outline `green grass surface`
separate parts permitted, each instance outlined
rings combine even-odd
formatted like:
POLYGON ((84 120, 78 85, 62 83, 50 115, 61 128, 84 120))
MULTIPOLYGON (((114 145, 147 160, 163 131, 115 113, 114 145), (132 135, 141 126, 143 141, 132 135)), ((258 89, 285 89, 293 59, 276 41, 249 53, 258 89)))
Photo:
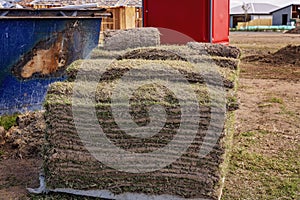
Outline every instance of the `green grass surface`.
POLYGON ((236 199, 299 199, 300 195, 299 191, 300 179, 299 175, 300 169, 300 161, 298 156, 300 155, 300 146, 298 143, 298 148, 289 148, 283 149, 276 154, 269 153, 262 150, 258 150, 262 145, 266 145, 266 140, 276 137, 280 140, 283 139, 280 134, 269 132, 262 130, 257 130, 257 131, 241 133, 235 140, 240 141, 234 145, 232 153, 230 168, 229 167, 230 174, 227 181, 228 185, 225 186, 223 200, 236 199), (233 189, 230 182, 240 183, 233 189))
POLYGON ((16 125, 16 119, 18 115, 19 114, 16 114, 12 115, 8 115, 0 116, 0 126, 4 127, 5 130, 9 130, 11 127, 16 125))

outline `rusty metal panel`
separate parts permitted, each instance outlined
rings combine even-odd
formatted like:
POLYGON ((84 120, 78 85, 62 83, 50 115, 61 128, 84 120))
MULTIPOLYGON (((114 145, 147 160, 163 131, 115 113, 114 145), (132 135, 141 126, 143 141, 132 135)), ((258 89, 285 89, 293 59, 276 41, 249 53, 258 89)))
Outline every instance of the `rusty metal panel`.
POLYGON ((91 50, 98 45, 101 22, 101 18, 63 18, 23 18, 13 17, 11 18, 0 19, 0 115, 7 113, 20 112, 31 110, 40 109, 49 84, 56 81, 65 79, 65 68, 72 62, 78 59, 85 58, 91 50))

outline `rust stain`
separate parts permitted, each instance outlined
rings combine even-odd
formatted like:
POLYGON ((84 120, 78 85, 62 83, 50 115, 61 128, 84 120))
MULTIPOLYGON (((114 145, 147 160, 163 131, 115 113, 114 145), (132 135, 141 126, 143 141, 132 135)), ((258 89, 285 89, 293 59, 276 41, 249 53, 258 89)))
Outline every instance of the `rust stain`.
POLYGON ((66 48, 64 48, 63 43, 63 38, 61 34, 58 37, 58 38, 54 44, 48 49, 46 49, 34 50, 34 54, 31 60, 27 63, 26 63, 22 69, 21 73, 21 77, 25 79, 31 78, 34 74, 38 73, 42 75, 49 75, 54 72, 55 72, 66 65, 66 61, 65 54, 66 48))
POLYGON ((65 74, 65 70, 69 64, 71 64, 75 60, 83 58, 83 50, 81 50, 74 52, 74 46, 84 46, 84 40, 76 38, 74 34, 79 33, 81 37, 82 33, 78 25, 76 27, 73 23, 69 23, 66 27, 66 29, 61 32, 55 33, 48 38, 44 40, 40 41, 27 53, 22 56, 17 63, 13 66, 11 71, 14 76, 19 79, 23 80, 35 78, 60 77, 65 74))

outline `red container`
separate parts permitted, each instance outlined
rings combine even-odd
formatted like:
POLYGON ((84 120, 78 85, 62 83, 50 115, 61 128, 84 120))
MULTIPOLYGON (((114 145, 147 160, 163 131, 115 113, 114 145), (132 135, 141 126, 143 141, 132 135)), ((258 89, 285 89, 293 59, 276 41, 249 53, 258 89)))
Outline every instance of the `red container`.
POLYGON ((220 43, 228 44, 229 40, 229 0, 187 0, 183 1, 175 0, 143 0, 144 22, 144 27, 156 27, 160 29, 161 33, 161 43, 166 44, 184 44, 190 41, 220 43))

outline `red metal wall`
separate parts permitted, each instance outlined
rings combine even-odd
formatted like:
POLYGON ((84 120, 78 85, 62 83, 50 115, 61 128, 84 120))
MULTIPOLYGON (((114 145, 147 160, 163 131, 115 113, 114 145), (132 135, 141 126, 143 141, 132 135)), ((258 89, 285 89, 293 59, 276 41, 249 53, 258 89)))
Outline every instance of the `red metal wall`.
POLYGON ((213 3, 213 13, 212 32, 212 37, 213 35, 212 42, 215 43, 221 43, 228 44, 229 42, 229 36, 230 16, 229 14, 230 10, 230 4, 229 0, 214 0, 213 3))
MULTIPOLYGON (((182 1, 178 0, 143 0, 144 12, 144 27, 159 27, 162 34, 161 39, 162 44, 184 44, 189 41, 194 40, 200 42, 210 42, 210 10, 211 12, 210 4, 210 0, 186 0, 182 1)), ((220 42, 224 43, 228 42, 229 26, 229 0, 213 0, 213 5, 212 9, 213 11, 212 28, 213 32, 212 35, 214 39, 213 42, 220 42)))

